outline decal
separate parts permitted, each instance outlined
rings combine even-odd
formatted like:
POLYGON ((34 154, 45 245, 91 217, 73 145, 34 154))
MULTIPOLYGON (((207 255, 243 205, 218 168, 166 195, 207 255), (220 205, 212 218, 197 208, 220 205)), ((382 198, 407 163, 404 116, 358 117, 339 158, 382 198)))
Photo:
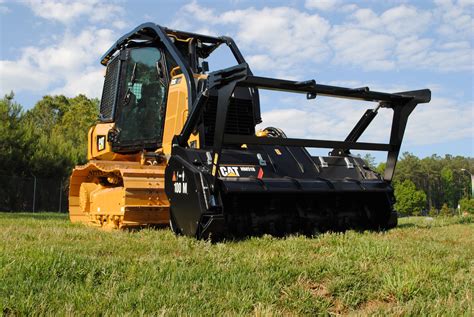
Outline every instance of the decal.
POLYGON ((238 167, 232 166, 221 166, 220 169, 220 175, 226 177, 236 177, 240 176, 239 172, 238 167))
POLYGON ((104 150, 105 148, 105 139, 106 141, 105 135, 98 135, 97 138, 97 150, 100 151, 104 150))
POLYGON ((258 172, 256 166, 250 166, 228 165, 222 165, 220 166, 219 167, 219 176, 224 177, 256 177, 258 172))
POLYGON ((176 172, 177 180, 184 181, 185 181, 185 174, 184 170, 180 172, 176 172))
POLYGON ((170 83, 170 85, 175 85, 180 83, 181 79, 181 77, 176 77, 178 78, 173 78, 170 83))
POLYGON ((174 185, 174 193, 179 194, 188 194, 187 187, 187 183, 175 182, 174 185))
POLYGON ((188 194, 188 184, 186 180, 186 176, 184 170, 180 172, 179 171, 173 172, 172 181, 173 181, 174 191, 175 194, 188 194))
POLYGON ((212 172, 212 176, 215 176, 216 174, 216 167, 217 166, 213 165, 212 172))
POLYGON ((274 149, 274 150, 277 155, 282 155, 281 151, 277 148, 274 149))

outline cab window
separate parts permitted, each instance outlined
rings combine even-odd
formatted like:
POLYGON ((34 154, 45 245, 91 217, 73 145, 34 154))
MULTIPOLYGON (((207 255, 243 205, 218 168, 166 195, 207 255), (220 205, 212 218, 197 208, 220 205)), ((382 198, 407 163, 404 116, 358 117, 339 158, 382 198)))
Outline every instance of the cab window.
POLYGON ((160 76, 158 70, 161 57, 161 53, 159 49, 152 47, 131 49, 126 68, 124 86, 121 87, 125 93, 122 98, 121 107, 117 121, 117 126, 119 130, 118 140, 120 144, 137 143, 143 143, 154 141, 157 143, 161 141, 162 127, 164 112, 166 92, 166 84, 160 76))

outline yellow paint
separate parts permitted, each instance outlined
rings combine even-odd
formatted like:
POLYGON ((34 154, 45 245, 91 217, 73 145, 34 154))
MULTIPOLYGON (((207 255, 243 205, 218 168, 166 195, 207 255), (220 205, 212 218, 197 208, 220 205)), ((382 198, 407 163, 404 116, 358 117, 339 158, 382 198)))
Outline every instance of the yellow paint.
POLYGON ((182 39, 173 34, 168 33, 168 36, 175 38, 177 41, 184 42, 189 42, 194 39, 191 37, 184 39, 182 39))
MULTIPOLYGON (((164 154, 170 155, 173 137, 180 133, 188 116, 188 94, 186 81, 183 74, 180 74, 173 77, 173 79, 180 78, 180 82, 169 87, 165 120, 162 144, 164 154)), ((199 135, 192 134, 187 143, 196 142, 196 148, 199 148, 199 135)))
POLYGON ((177 73, 182 71, 181 70, 179 66, 177 66, 173 68, 170 72, 170 77, 174 78, 175 77, 179 74, 177 73))
POLYGON ((114 123, 99 123, 89 129, 88 136, 88 159, 91 160, 93 159, 98 160, 125 161, 136 161, 138 157, 137 154, 126 155, 115 153, 112 150, 111 144, 107 141, 107 137, 108 133, 115 125, 114 123), (103 150, 99 150, 98 145, 99 138, 105 138, 105 146, 103 150))
POLYGON ((213 165, 212 170, 212 176, 215 176, 216 174, 216 165, 213 165))
POLYGON ((108 228, 118 228, 132 226, 159 224, 168 224, 169 218, 169 203, 164 190, 164 177, 165 165, 151 166, 142 165, 138 162, 92 161, 83 166, 79 166, 74 169, 70 179, 69 204, 70 218, 72 222, 80 222, 108 228), (107 179, 119 179, 119 182, 109 183, 103 181, 107 179))

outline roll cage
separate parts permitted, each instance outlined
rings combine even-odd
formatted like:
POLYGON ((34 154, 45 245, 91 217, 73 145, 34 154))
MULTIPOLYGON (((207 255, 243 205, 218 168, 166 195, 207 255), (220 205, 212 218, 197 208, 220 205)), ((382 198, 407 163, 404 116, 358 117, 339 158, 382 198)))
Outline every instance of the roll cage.
MULTIPOLYGON (((193 62, 188 62, 173 42, 172 38, 177 39, 185 39, 192 38, 201 42, 201 47, 196 50, 190 47, 189 52, 196 59, 198 57, 205 58, 209 55, 222 44, 227 45, 238 64, 246 63, 245 59, 232 38, 224 36, 217 37, 188 32, 171 29, 149 22, 140 25, 128 33, 124 35, 112 45, 110 49, 101 57, 101 64, 106 66, 113 56, 123 48, 128 47, 141 46, 148 42, 152 43, 161 42, 164 46, 166 50, 180 68, 186 79, 188 91, 188 108, 190 112, 197 95, 197 89, 193 79, 193 74, 197 72, 197 65, 193 62)), ((252 96, 256 111, 255 115, 257 124, 261 122, 259 101, 258 90, 253 89, 252 96)))

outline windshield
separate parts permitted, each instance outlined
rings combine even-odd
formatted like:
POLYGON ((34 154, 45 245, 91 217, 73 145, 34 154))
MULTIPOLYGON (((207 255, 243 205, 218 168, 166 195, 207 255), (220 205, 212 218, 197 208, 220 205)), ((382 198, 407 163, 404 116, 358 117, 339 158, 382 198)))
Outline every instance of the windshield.
POLYGON ((166 91, 166 83, 159 77, 158 69, 161 57, 161 52, 156 48, 150 47, 132 49, 127 63, 123 90, 125 93, 122 98, 116 124, 119 131, 118 142, 121 145, 133 143, 138 145, 147 142, 154 141, 158 144, 161 140, 162 126, 164 111, 166 91))

